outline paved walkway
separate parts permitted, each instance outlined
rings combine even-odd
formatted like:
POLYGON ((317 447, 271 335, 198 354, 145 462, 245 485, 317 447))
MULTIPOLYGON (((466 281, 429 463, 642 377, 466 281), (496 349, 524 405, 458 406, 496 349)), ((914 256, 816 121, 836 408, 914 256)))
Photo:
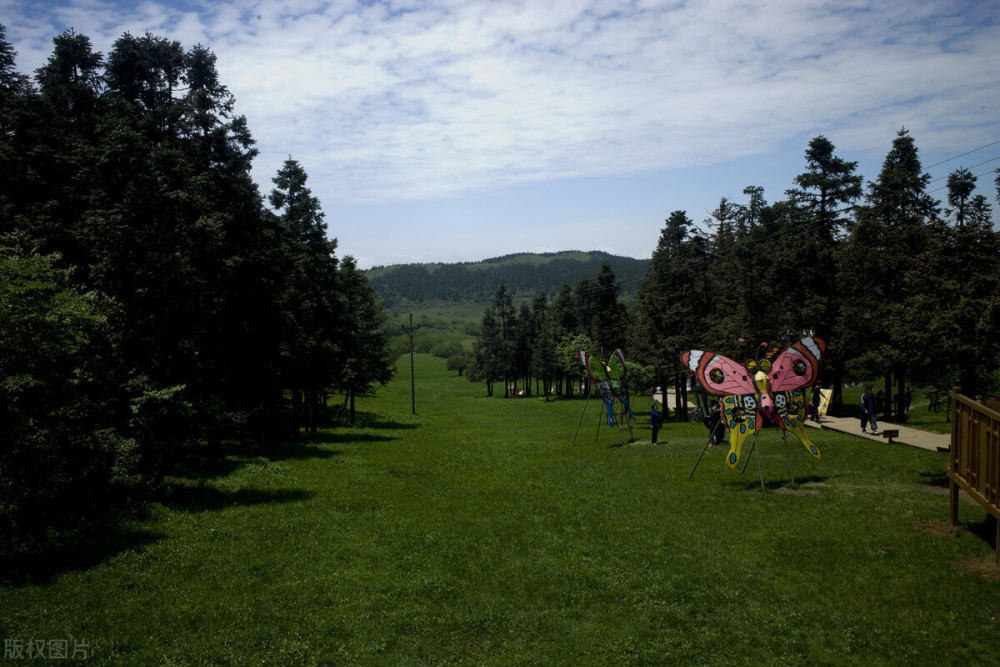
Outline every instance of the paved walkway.
MULTIPOLYGON (((899 436, 892 439, 892 443, 899 443, 932 451, 948 451, 950 447, 950 434, 938 434, 920 430, 905 426, 891 424, 878 419, 880 432, 887 430, 899 430, 899 436)), ((887 442, 887 438, 881 435, 863 434, 860 428, 860 419, 852 417, 836 417, 824 416, 819 423, 807 420, 807 426, 835 431, 853 435, 874 441, 887 442)), ((674 411, 675 401, 673 392, 667 392, 670 410, 674 411)), ((662 404, 663 394, 654 396, 662 404)))
MULTIPOLYGON (((883 433, 887 430, 898 430, 899 435, 891 441, 933 451, 949 451, 951 434, 938 434, 878 420, 879 431, 883 433)), ((846 433, 871 440, 886 442, 886 438, 882 435, 876 436, 869 433, 865 434, 860 431, 860 418, 833 417, 823 416, 818 424, 807 419, 808 426, 846 433)))

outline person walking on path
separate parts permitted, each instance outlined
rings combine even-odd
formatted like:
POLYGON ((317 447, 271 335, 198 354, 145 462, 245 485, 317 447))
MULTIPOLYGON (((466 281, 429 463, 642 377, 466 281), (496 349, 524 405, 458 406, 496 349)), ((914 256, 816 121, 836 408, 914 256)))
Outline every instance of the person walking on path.
POLYGON ((821 401, 821 390, 818 386, 814 385, 812 389, 811 402, 811 413, 810 417, 812 421, 819 423, 819 409, 821 401))
POLYGON ((870 387, 866 387, 865 391, 861 399, 862 412, 861 421, 861 427, 862 433, 867 433, 866 426, 870 423, 872 435, 879 435, 876 418, 875 405, 875 398, 870 387))

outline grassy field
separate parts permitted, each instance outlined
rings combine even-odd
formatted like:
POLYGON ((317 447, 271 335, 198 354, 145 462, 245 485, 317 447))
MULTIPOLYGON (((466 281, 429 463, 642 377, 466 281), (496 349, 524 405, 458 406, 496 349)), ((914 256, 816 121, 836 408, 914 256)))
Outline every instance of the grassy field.
POLYGON ((597 436, 598 402, 590 402, 576 445, 571 444, 585 402, 486 398, 484 389, 444 370, 444 361, 421 354, 417 368, 417 416, 410 416, 408 363, 390 387, 360 402, 359 427, 326 430, 309 441, 231 455, 209 475, 173 478, 146 518, 81 551, 75 564, 0 587, 0 632, 9 651, 32 640, 71 640, 70 649, 85 642, 89 664, 170 665, 227 664, 898 664, 995 664, 1000 648, 1000 583, 969 570, 991 573, 993 522, 977 505, 963 502, 959 532, 947 532, 946 455, 823 431, 811 431, 823 457, 816 461, 797 444, 790 450, 797 486, 790 484, 784 448, 773 428, 761 433, 762 465, 768 492, 763 494, 753 461, 744 476, 725 467, 721 448, 709 449, 691 480, 687 478, 704 444, 704 426, 667 424, 655 448, 640 420, 633 443, 616 447, 617 433, 604 426, 597 436))

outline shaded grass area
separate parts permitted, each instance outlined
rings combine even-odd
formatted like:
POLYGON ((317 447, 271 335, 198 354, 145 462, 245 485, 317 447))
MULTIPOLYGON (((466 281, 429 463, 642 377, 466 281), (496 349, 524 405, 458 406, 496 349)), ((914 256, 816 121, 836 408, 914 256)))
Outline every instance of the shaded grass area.
POLYGON ((659 664, 914 663, 989 664, 1000 651, 1000 628, 992 619, 1000 602, 999 584, 969 574, 955 564, 990 552, 993 522, 976 504, 962 504, 962 530, 950 536, 931 535, 917 526, 947 521, 946 455, 827 432, 810 432, 823 457, 815 461, 797 442, 789 449, 798 486, 790 483, 785 450, 777 430, 766 429, 760 437, 761 465, 769 492, 762 494, 755 460, 743 475, 724 466, 722 448, 709 449, 692 479, 687 479, 707 435, 701 424, 666 424, 653 448, 647 426, 635 425, 636 442, 620 448, 617 432, 596 428, 601 405, 591 400, 576 445, 571 444, 585 401, 485 398, 483 388, 444 370, 444 361, 421 355, 417 367, 417 416, 410 416, 408 363, 391 387, 361 401, 359 427, 319 433, 315 438, 231 455, 209 473, 174 478, 143 519, 126 528, 142 538, 121 541, 80 566, 0 588, 0 634, 13 639, 74 637, 89 642, 93 664, 393 664, 456 663, 659 664))

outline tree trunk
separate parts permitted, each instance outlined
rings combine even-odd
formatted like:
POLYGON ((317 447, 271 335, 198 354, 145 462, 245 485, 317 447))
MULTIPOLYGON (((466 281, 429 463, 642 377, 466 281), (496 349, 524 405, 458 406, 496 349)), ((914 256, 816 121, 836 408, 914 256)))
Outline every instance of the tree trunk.
POLYGON ((354 389, 349 389, 349 402, 350 406, 349 411, 349 422, 351 426, 355 426, 356 423, 355 418, 355 393, 354 389))
POLYGON ((886 371, 885 378, 885 393, 883 409, 883 418, 887 421, 891 419, 892 411, 892 371, 886 371))
POLYGON ((905 420, 905 375, 899 372, 897 380, 897 396, 898 400, 897 411, 897 418, 901 421, 905 420))
POLYGON ((680 404, 679 409, 681 413, 681 418, 683 422, 688 422, 688 410, 687 393, 688 383, 683 375, 680 384, 681 390, 679 396, 679 402, 680 404))
POLYGON ((299 435, 302 413, 302 392, 298 389, 292 389, 292 435, 293 439, 298 439, 299 435))

